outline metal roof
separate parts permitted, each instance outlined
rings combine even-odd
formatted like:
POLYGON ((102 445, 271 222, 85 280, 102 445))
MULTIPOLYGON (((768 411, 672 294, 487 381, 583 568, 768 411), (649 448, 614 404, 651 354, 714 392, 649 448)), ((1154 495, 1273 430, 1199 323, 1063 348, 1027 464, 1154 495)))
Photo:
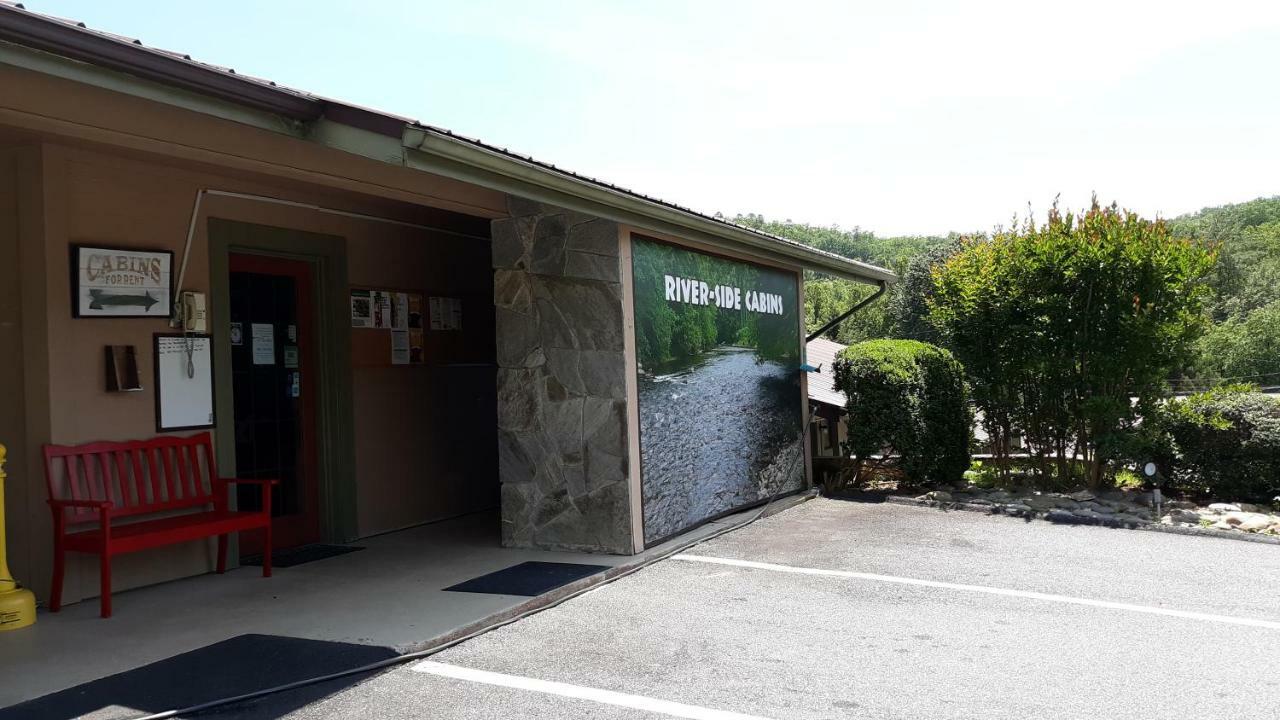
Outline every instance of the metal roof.
POLYGON ((392 137, 401 137, 406 125, 519 162, 548 173, 630 197, 723 227, 731 240, 744 233, 792 250, 789 254, 816 260, 827 267, 817 269, 834 270, 876 282, 892 283, 898 278, 889 270, 751 228, 665 200, 561 167, 511 150, 400 115, 372 109, 281 85, 267 79, 241 73, 232 68, 195 60, 185 53, 144 45, 141 40, 90 28, 85 23, 31 11, 15 0, 0 0, 0 40, 87 62, 306 122, 322 118, 392 137))
POLYGON ((819 372, 807 374, 809 399, 843 409, 846 405, 846 396, 834 387, 834 364, 836 356, 848 346, 823 338, 818 338, 806 343, 806 364, 820 368, 819 372))

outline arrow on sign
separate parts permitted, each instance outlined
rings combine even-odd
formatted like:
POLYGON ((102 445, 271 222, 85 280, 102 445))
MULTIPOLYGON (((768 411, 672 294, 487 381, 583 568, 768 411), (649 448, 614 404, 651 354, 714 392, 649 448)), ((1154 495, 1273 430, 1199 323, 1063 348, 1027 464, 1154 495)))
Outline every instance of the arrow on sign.
POLYGON ((160 300, 154 298, 149 291, 141 295, 109 294, 101 290, 91 289, 90 293, 91 301, 89 305, 89 309, 100 310, 108 307, 131 306, 142 306, 146 312, 160 300))

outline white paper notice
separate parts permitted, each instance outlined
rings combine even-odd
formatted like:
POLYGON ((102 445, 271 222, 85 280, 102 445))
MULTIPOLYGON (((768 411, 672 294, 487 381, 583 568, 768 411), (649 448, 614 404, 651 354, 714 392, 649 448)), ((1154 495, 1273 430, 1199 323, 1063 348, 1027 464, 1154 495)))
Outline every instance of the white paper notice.
POLYGON ((366 290, 352 290, 350 294, 351 312, 351 321, 352 327, 366 328, 372 326, 372 312, 370 292, 366 290))
POLYGON ((392 317, 392 328, 396 330, 407 330, 409 326, 409 295, 406 293, 397 292, 393 294, 392 317))
POLYGON ((462 312, 462 306, 461 299, 448 297, 432 297, 428 298, 430 330, 461 330, 462 312))
POLYGON ((373 320, 373 328, 388 328, 392 327, 391 308, 392 307, 390 293, 385 291, 372 291, 373 320))
POLYGON ((253 365, 275 365, 275 353, 273 332, 274 328, 273 324, 259 323, 253 323, 251 327, 253 365))
POLYGON ((409 334, 408 331, 398 330, 391 330, 392 349, 391 364, 397 365, 409 364, 411 355, 410 348, 409 334))
POLYGON ((445 329, 443 313, 443 298, 434 296, 429 297, 428 306, 429 326, 431 330, 441 330, 445 329))
POLYGON ((449 329, 456 330, 460 330, 462 325, 462 303, 460 298, 449 298, 449 329))

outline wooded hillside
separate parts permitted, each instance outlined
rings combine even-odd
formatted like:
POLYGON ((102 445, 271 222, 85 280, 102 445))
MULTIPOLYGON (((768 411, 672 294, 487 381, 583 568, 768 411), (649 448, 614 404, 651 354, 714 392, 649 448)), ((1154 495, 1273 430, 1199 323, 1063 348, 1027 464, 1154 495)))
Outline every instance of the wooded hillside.
MULTIPOLYGON (((1175 237, 1191 238, 1219 246, 1219 263, 1211 281, 1211 299, 1208 304, 1209 328, 1198 343, 1195 361, 1172 379, 1176 389, 1194 389, 1232 380, 1262 385, 1280 385, 1280 195, 1201 210, 1166 221, 1175 237)), ((902 279, 885 297, 827 335, 843 344, 877 338, 936 339, 924 315, 932 263, 948 255, 961 235, 881 237, 860 228, 823 227, 747 214, 733 217, 731 221, 831 252, 893 269, 902 279)), ((874 291, 873 287, 847 281, 813 276, 806 278, 806 324, 812 332, 874 291)))

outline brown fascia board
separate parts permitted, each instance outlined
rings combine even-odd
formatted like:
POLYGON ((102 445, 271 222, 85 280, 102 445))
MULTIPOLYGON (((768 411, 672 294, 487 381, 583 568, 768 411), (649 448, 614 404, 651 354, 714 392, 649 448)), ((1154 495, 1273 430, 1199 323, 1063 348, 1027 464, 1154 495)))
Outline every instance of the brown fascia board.
POLYGON ((403 136, 406 125, 413 122, 403 118, 332 100, 325 99, 320 101, 323 109, 322 113, 324 117, 334 122, 382 135, 399 139, 403 136))
POLYGON ((103 67, 298 120, 309 121, 321 116, 325 108, 321 101, 204 66, 188 60, 115 39, 68 24, 48 19, 12 6, 0 4, 0 40, 103 67))

